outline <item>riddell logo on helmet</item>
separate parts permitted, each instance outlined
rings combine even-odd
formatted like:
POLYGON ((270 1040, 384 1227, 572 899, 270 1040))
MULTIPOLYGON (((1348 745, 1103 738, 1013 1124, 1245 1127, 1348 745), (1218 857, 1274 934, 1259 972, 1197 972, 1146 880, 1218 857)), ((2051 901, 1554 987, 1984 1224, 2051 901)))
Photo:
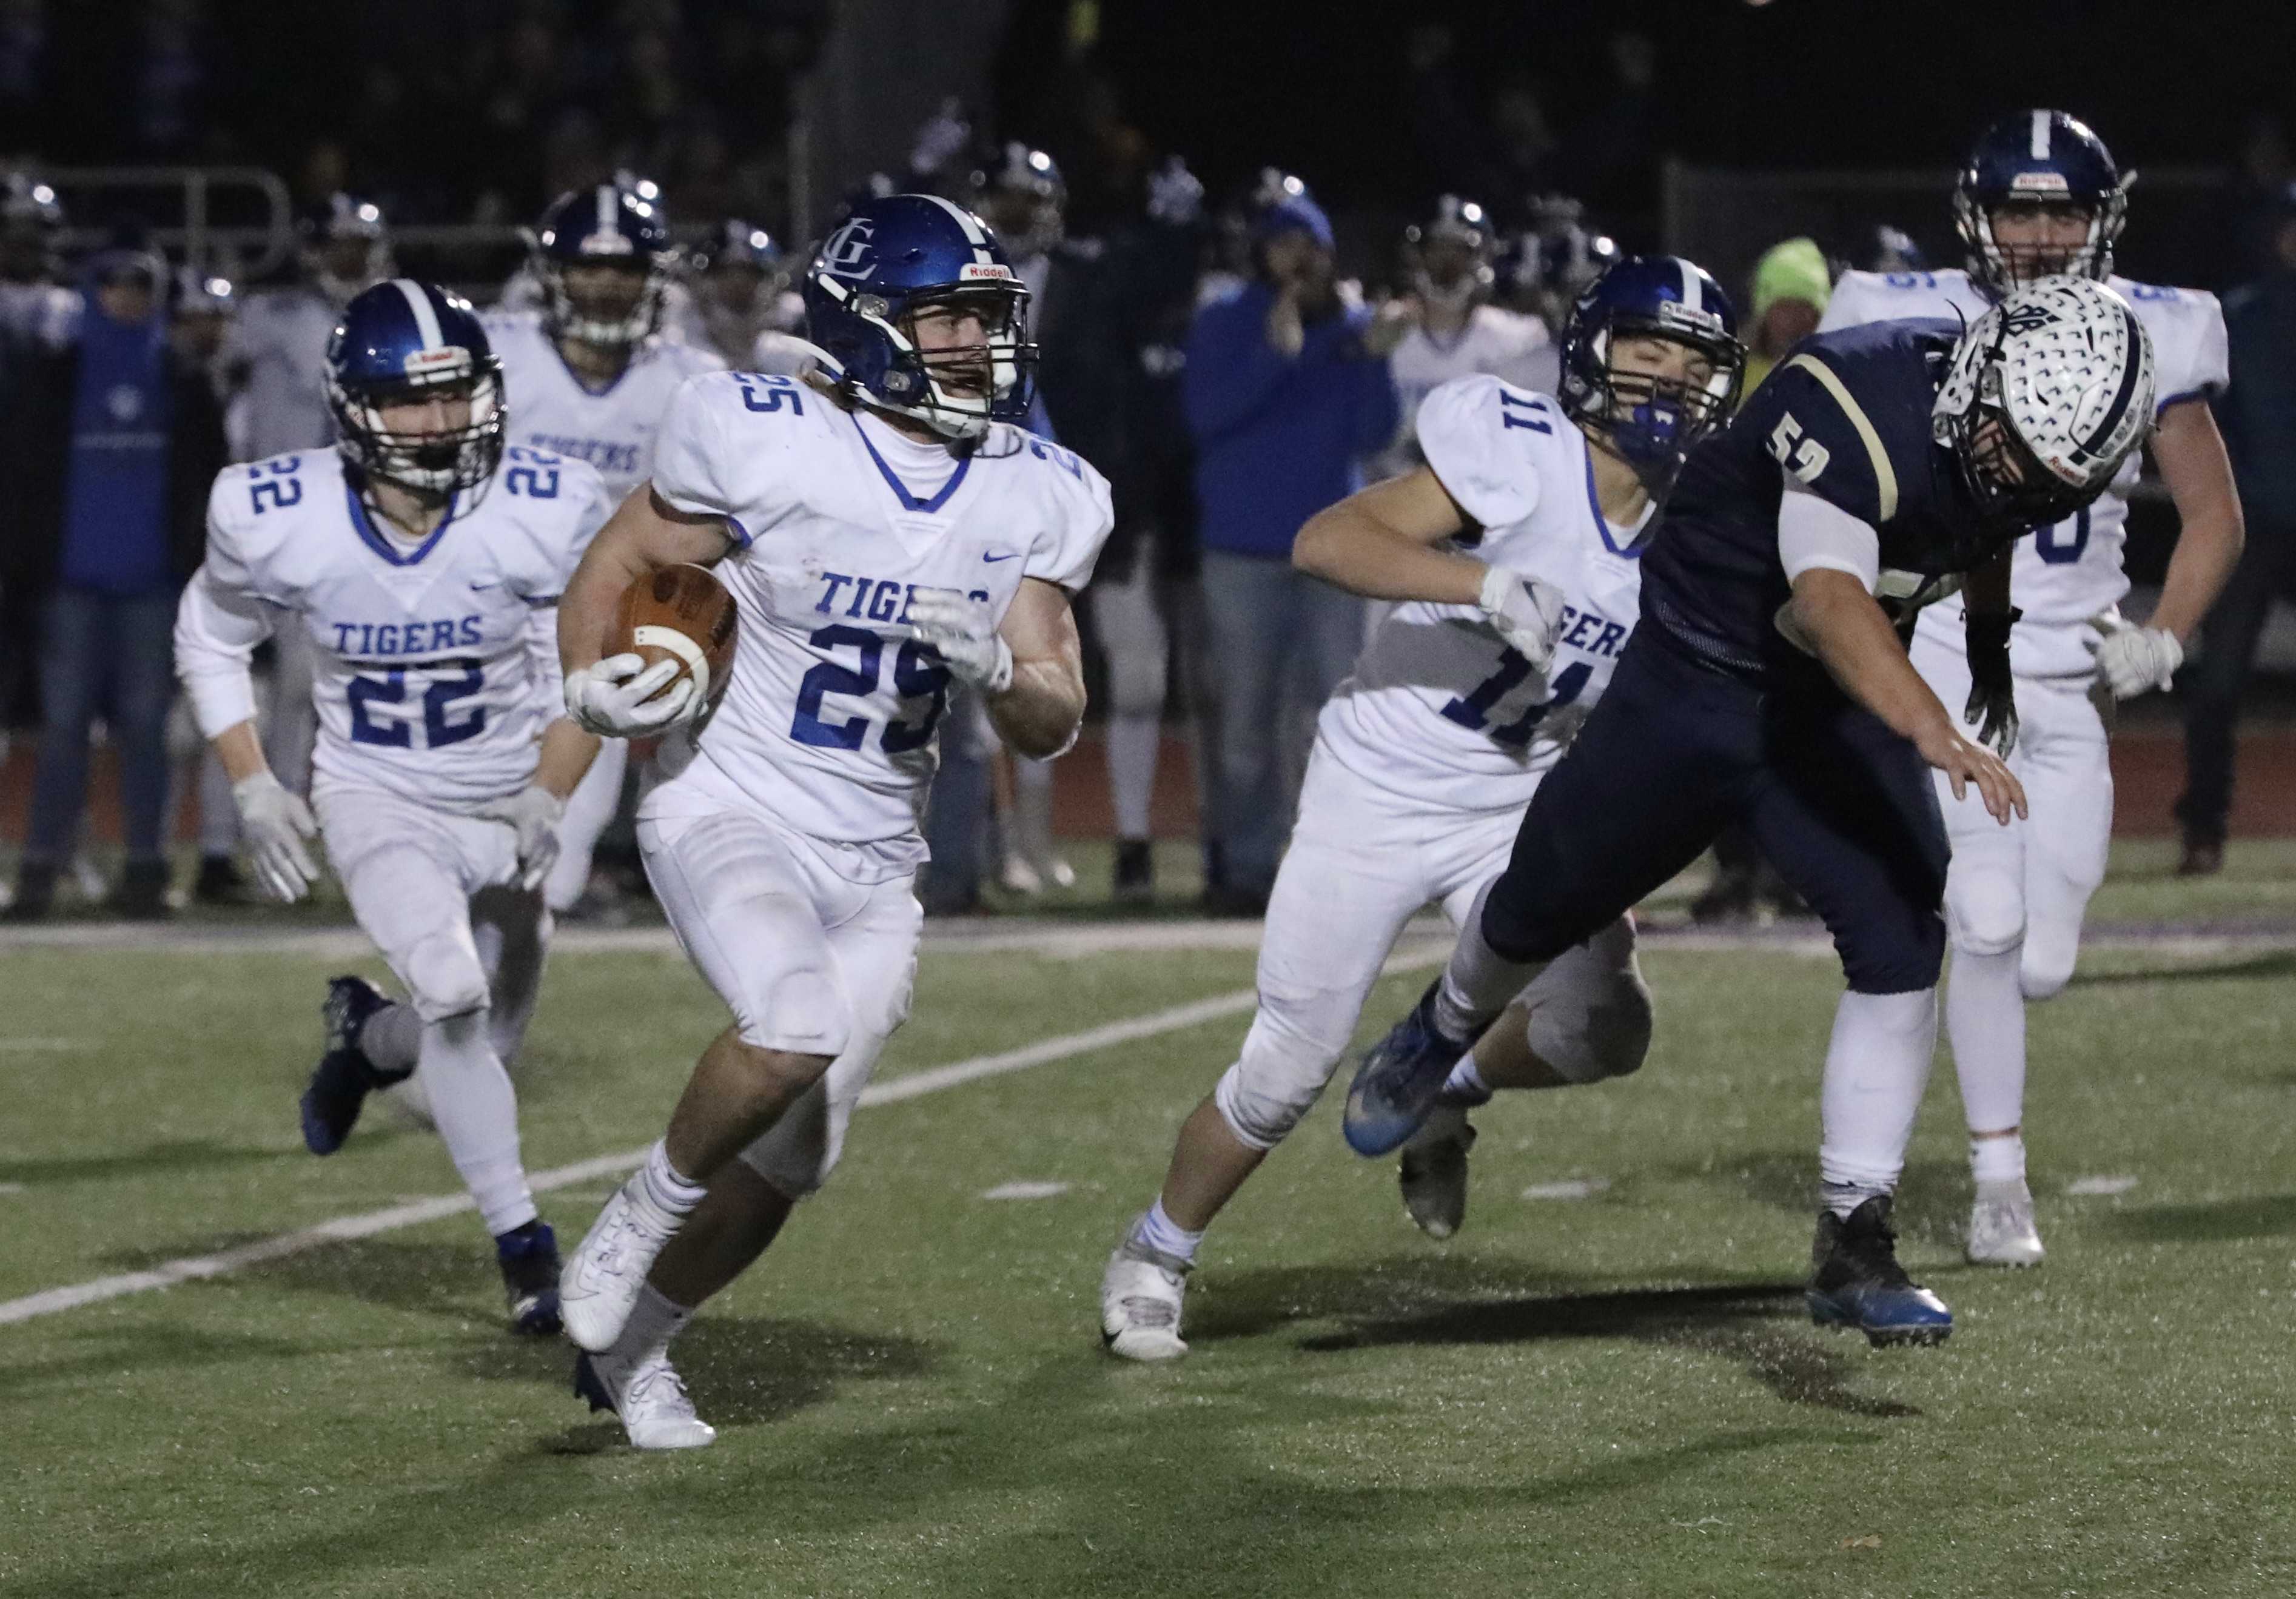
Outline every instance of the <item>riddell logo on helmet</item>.
POLYGON ((1012 281, 1015 275, 1008 266, 996 264, 968 263, 960 269, 960 281, 976 281, 980 280, 1012 281))
POLYGON ((2012 193, 2066 194, 2070 193, 2070 185, 2062 175, 2054 171, 2030 171, 2018 173, 2012 180, 2009 186, 2012 193))
POLYGON ((428 377, 466 366, 468 363, 468 352, 457 347, 449 346, 419 349, 403 357, 402 368, 410 376, 428 377))

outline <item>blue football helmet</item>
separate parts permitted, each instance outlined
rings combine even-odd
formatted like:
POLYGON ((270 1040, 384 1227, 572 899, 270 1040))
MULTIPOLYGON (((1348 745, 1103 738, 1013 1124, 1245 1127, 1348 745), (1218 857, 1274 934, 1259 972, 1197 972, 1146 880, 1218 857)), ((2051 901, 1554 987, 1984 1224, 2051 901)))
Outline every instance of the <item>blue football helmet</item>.
POLYGON ((552 335, 610 348, 627 348, 652 334, 660 323, 664 299, 677 262, 657 188, 642 179, 631 184, 606 184, 562 194, 543 215, 535 236, 533 269, 545 294, 544 324, 552 335), (603 266, 622 267, 641 280, 627 306, 594 300, 586 305, 569 292, 564 274, 570 266, 603 266))
POLYGON ((2125 225, 2128 191, 2136 174, 2120 172, 2103 142, 2082 122, 2062 111, 2037 109, 2004 118, 1981 134, 1957 176, 1953 200, 1956 228, 1968 251, 1967 266, 1973 279, 1998 296, 2041 277, 2061 274, 2102 280, 2112 275, 2114 243, 2125 225), (2005 248, 1993 237, 1992 215, 1997 209, 2020 206, 2064 206, 2088 213, 2087 242, 2070 252, 2038 247, 2005 248))
POLYGON ((326 389, 342 453, 357 472, 433 497, 480 489, 490 481, 504 453, 506 420, 500 363, 472 305, 445 289, 406 277, 374 284, 351 299, 330 339, 326 358, 326 389), (395 434, 384 426, 381 408, 435 396, 470 400, 470 420, 458 430, 395 434))
POLYGON ((1489 215, 1480 203, 1456 194, 1441 195, 1431 217, 1406 227, 1399 257, 1410 291, 1423 301, 1456 310, 1487 293, 1495 283, 1495 236, 1489 215))
POLYGON ((1648 472, 1670 472, 1697 443, 1720 425, 1734 406, 1747 357, 1731 300, 1710 274, 1682 257, 1626 257, 1578 295, 1562 332, 1561 399, 1567 414, 1603 438, 1622 458, 1648 472), (1711 374, 1698 387, 1663 382, 1614 366, 1611 355, 1618 338, 1651 335, 1690 346, 1708 357, 1711 374))
POLYGON ((994 421, 1020 422, 1028 415, 1034 395, 1037 348, 1026 337, 1029 294, 992 230, 979 217, 939 196, 908 193, 863 201, 824 242, 807 270, 802 286, 808 339, 840 365, 842 383, 868 405, 917 419, 954 439, 978 439, 994 421), (914 319, 919 312, 955 302, 978 314, 986 344, 926 353, 914 341, 914 319))

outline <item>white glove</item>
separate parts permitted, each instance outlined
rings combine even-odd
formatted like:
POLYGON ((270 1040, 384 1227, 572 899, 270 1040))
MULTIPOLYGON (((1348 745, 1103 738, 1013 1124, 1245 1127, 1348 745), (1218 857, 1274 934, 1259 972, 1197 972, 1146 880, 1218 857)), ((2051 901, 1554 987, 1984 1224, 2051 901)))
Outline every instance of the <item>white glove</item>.
POLYGON ((482 804, 472 814, 509 824, 516 832, 521 888, 529 891, 540 886, 560 854, 559 825, 566 801, 537 783, 530 783, 514 794, 482 804))
POLYGON ((934 649, 955 675, 992 696, 1010 688, 1014 668, 1013 652, 998 634, 987 605, 950 589, 919 589, 913 595, 906 614, 914 638, 934 649))
POLYGON ((2167 690, 2185 654, 2174 635, 2164 629, 2143 627, 2113 615, 2099 620, 2105 636, 2095 652, 2098 667, 2116 699, 2127 699, 2154 689, 2167 690))
POLYGON ((258 879, 269 896, 285 904, 301 899, 319 877, 319 868, 305 841, 317 837, 317 825, 307 801, 283 787, 267 769, 238 781, 232 791, 245 832, 252 849, 258 879))
POLYGON ((1533 670, 1543 674, 1550 664, 1566 607, 1566 597, 1561 589, 1527 575, 1494 566, 1486 570, 1478 606, 1507 644, 1529 661, 1533 670))
POLYGON ((611 656, 565 676, 564 694, 568 716, 586 731, 600 737, 629 738, 652 735, 700 713, 691 677, 682 680, 657 701, 649 698, 680 673, 679 662, 667 659, 647 668, 638 654, 628 652, 611 656))

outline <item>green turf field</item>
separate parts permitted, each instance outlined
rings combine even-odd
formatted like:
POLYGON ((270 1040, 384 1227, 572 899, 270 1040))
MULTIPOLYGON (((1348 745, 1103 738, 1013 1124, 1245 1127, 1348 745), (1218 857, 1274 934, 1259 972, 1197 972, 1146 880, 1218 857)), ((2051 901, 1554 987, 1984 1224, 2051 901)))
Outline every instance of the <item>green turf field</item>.
MULTIPOLYGON (((1838 982, 1828 961, 1784 952, 1652 952, 1661 1029, 1650 1068, 1624 1084, 1503 1102, 1483 1114, 1468 1229, 1436 1246, 1403 1217, 1388 1168, 1348 1154, 1329 1099, 1209 1238, 1189 1303, 1190 1358, 1166 1370, 1118 1366, 1099 1352, 1093 1300, 1117 1228, 1153 1192, 1175 1129, 1242 1036, 1238 1015, 863 1111, 837 1181, 677 1348, 716 1448, 642 1457, 567 1395, 568 1353, 504 1334, 487 1240, 468 1215, 304 1251, 225 1276, 0 1326, 0 1593, 52 1595, 2284 1595, 2296 1591, 2296 1387, 2289 1355, 2296 1298, 2296 954, 2237 944, 2103 949, 2034 1027, 2030 1144, 2049 1263, 2033 1274, 1980 1273, 1957 1263, 1968 1184, 1949 1066, 1940 1065, 1903 1199, 1906 1258, 1960 1317, 1943 1349, 1880 1352, 1806 1324, 1799 1292, 1809 1241, 1816 1065, 1838 982), (1013 1182, 1069 1185, 1052 1198, 983 1199, 1013 1182), (1577 1178, 1591 1198, 1524 1197, 1577 1178)), ((327 961, 311 955, 1 947, 0 1301, 456 1189, 442 1150, 427 1135, 368 1131, 324 1165, 301 1153, 291 1117, 327 961)), ((523 1079, 529 1166, 545 1168, 648 1142, 718 1015, 675 955, 590 954, 554 965, 523 1079)), ((1243 988, 1248 950, 931 953, 884 1079, 1243 988)), ((2134 850, 2100 906, 2110 921, 2274 922, 2296 900, 2289 851, 2258 849, 2196 891, 2134 850)), ((562 1233, 583 1230, 603 1180, 543 1197, 562 1233)), ((1382 1022, 1409 1001, 1419 974, 1390 978, 1374 1002, 1382 1022)))

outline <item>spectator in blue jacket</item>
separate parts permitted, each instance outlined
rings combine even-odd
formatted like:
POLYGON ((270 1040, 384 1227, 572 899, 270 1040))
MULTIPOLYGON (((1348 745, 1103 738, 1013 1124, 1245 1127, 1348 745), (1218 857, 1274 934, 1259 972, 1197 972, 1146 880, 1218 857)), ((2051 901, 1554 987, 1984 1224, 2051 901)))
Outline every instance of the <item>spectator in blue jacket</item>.
POLYGON ((1371 312, 1341 293, 1335 276, 1332 233, 1326 215, 1294 178, 1270 193, 1253 221, 1253 280, 1200 310, 1188 336, 1182 399, 1196 448, 1195 479, 1211 676, 1218 700, 1219 785, 1210 827, 1225 842, 1226 882, 1213 908, 1250 914, 1263 909, 1294 808, 1317 710, 1348 673, 1365 637, 1365 603, 1294 570, 1289 562, 1294 535, 1311 515, 1363 487, 1365 462, 1390 442, 1399 424, 1399 403, 1371 312))

